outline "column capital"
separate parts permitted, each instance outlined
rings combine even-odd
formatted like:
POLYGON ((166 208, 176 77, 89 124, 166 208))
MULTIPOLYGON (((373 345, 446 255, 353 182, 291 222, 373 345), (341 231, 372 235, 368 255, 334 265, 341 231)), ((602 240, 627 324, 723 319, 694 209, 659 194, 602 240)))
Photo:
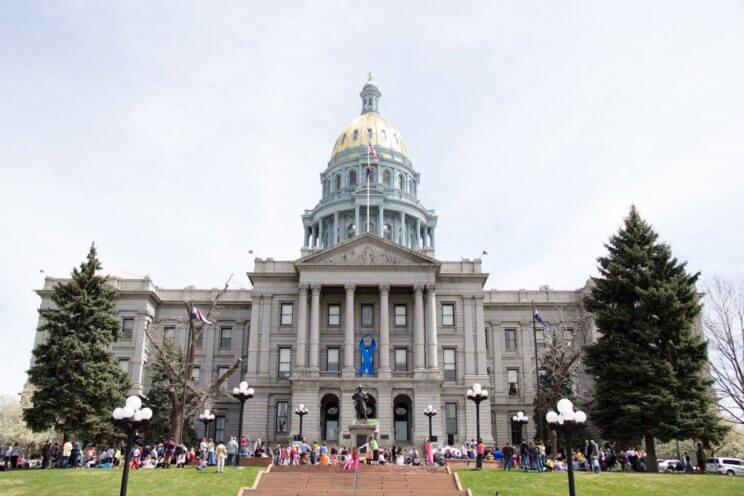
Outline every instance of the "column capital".
POLYGON ((380 283, 379 288, 380 293, 389 293, 390 287, 390 285, 388 284, 381 284, 380 283))
POLYGON ((308 285, 306 284, 299 284, 298 287, 300 293, 306 293, 308 289, 308 285))
POLYGON ((345 290, 348 292, 352 291, 351 292, 355 291, 356 287, 356 285, 354 284, 345 284, 345 290))
POLYGON ((426 287, 427 292, 434 293, 436 290, 436 285, 432 284, 427 284, 426 287))
POLYGON ((420 285, 414 285, 414 287, 413 288, 415 293, 423 293, 423 290, 426 288, 424 287, 426 286, 418 284, 420 285))
POLYGON ((322 286, 318 284, 314 284, 310 286, 311 289, 313 294, 319 294, 322 286))

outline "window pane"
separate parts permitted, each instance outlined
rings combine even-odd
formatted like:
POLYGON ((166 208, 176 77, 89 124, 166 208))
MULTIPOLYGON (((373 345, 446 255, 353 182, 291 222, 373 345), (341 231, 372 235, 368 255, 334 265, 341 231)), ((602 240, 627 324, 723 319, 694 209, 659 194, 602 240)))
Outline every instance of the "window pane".
POLYGON ((339 348, 327 348, 327 370, 331 372, 339 372, 339 348))
POLYGON ((123 318, 122 323, 122 341, 131 341, 133 336, 134 318, 123 318))
POLYGON ((508 392, 509 396, 518 396, 518 369, 507 369, 507 374, 508 392))
POLYGON ((224 349, 228 349, 231 347, 231 343, 232 329, 231 327, 222 327, 220 330, 220 348, 224 349))
POLYGON ((197 367, 193 367, 191 377, 192 382, 198 382, 200 378, 200 367, 196 366, 197 367))
POLYGON ((395 305, 394 310, 395 314, 394 315, 394 325, 401 327, 407 325, 407 309, 406 305, 395 305))
POLYGON ((510 329, 505 329, 505 350, 516 350, 516 329, 508 328, 510 329))
POLYGON ((457 434, 458 430, 457 411, 457 403, 445 403, 446 425, 446 434, 457 434))
POLYGON ((361 307, 362 312, 361 317, 361 326, 370 326, 374 325, 374 319, 373 317, 374 313, 374 309, 373 305, 369 304, 363 304, 361 307))
POLYGON ((407 349, 403 348, 395 348, 395 370, 398 372, 405 372, 408 370, 407 361, 407 349))
POLYGON ((173 340, 175 336, 175 327, 170 326, 168 327, 164 327, 164 329, 163 336, 164 340, 173 340))
POLYGON ((275 431, 278 433, 287 433, 287 423, 288 403, 285 401, 280 401, 276 403, 276 412, 275 431))
POLYGON ((443 351, 444 377, 444 379, 452 380, 456 379, 456 356, 454 348, 444 348, 443 351))
POLYGON ((442 304, 442 326, 455 326, 454 317, 454 304, 442 304))
POLYGON ((278 365, 278 378, 289 378, 291 370, 291 348, 279 348, 278 352, 279 356, 278 365))
POLYGON ((340 305, 332 304, 328 306, 328 326, 340 326, 340 305))
POLYGON ((215 431, 214 440, 217 444, 224 441, 225 427, 226 420, 225 416, 215 416, 215 431))
POLYGON ((292 325, 293 321, 293 305, 290 303, 282 303, 281 306, 281 312, 280 325, 292 325))

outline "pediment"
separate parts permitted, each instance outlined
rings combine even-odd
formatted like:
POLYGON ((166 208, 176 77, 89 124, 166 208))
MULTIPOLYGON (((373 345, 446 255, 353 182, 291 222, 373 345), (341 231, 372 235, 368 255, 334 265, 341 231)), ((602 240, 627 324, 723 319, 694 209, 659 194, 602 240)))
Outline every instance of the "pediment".
POLYGON ((370 265, 387 266, 437 266, 441 264, 436 260, 387 240, 371 234, 364 234, 345 241, 337 245, 309 255, 297 261, 297 265, 323 265, 366 266, 370 265))

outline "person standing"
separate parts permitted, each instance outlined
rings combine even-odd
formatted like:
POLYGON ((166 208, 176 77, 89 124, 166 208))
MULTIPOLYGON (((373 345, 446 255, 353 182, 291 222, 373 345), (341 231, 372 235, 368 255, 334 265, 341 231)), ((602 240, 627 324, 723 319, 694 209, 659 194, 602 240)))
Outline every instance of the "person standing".
POLYGON ((63 445, 62 452, 62 459, 61 468, 65 468, 68 466, 73 447, 71 441, 67 440, 63 445))
POLYGON ((476 470, 482 470, 484 454, 485 454, 485 447, 481 438, 479 438, 476 447, 476 470))
POLYGON ((227 446, 227 465, 230 466, 237 463, 237 456, 239 448, 238 442, 234 436, 231 436, 227 446))
POLYGON ((503 466, 504 470, 512 470, 513 466, 513 460, 514 450, 511 445, 507 444, 502 448, 502 452, 504 461, 504 465, 503 466))
POLYGON ((692 473, 695 471, 694 470, 691 463, 691 459, 688 453, 685 450, 684 455, 684 465, 685 463, 684 471, 687 473, 692 473))
POLYGON ((697 465, 698 469, 701 474, 705 474, 706 470, 706 461, 702 443, 698 442, 696 451, 697 465))
POLYGON ((429 438, 427 438, 424 448, 425 448, 425 463, 427 466, 433 464, 433 459, 431 442, 429 438))
POLYGON ((70 457, 70 461, 72 468, 78 468, 79 460, 82 454, 82 450, 79 442, 77 440, 73 445, 70 457))
POLYGON ((523 471, 529 471, 529 447, 526 441, 522 440, 520 444, 519 450, 520 460, 520 464, 523 471))
POLYGON ((217 473, 223 473, 224 471, 225 461, 227 457, 227 449, 221 441, 215 448, 217 467, 217 473))
POLYGON ((47 440, 43 446, 42 449, 42 469, 44 469, 49 468, 51 449, 51 444, 49 440, 47 440))

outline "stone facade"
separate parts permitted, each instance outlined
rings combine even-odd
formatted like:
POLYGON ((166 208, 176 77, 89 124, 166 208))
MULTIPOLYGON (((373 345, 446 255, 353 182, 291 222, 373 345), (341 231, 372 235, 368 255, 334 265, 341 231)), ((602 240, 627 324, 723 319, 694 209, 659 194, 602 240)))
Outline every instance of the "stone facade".
MULTIPOLYGON (((376 432, 383 445, 421 443, 428 435, 428 420, 422 413, 429 403, 439 410, 431 429, 440 442, 462 443, 476 436, 476 405, 466 400, 466 390, 477 382, 490 391, 490 401, 480 406, 481 434, 485 442, 502 444, 512 440, 511 415, 522 409, 531 416, 535 371, 532 319, 533 301, 547 321, 559 322, 558 308, 578 303, 582 291, 483 290, 488 276, 482 271, 481 260, 439 261, 434 253, 437 216, 417 199, 420 176, 412 166, 400 132, 378 114, 379 88, 370 80, 362 91, 363 113, 346 126, 337 140, 331 160, 320 178, 322 193, 320 202, 302 215, 304 245, 298 260, 257 259, 249 276, 253 289, 226 291, 213 326, 207 326, 197 352, 200 380, 219 373, 238 357, 243 359, 242 371, 229 379, 224 392, 212 409, 218 417, 216 437, 237 433, 238 404, 226 393, 243 378, 257 393, 246 405, 243 432, 270 442, 286 442, 299 432, 298 418, 291 413, 301 403, 309 409, 302 428, 307 439, 349 445, 354 443, 349 428, 357 419, 351 394, 361 384, 375 399, 376 432), (374 374, 359 377, 360 341, 375 339, 374 374)), ((162 289, 148 279, 114 273, 110 281, 121 293, 118 308, 128 335, 112 349, 128 372, 135 392, 148 390, 148 348, 143 330, 154 323, 186 347, 185 301, 206 305, 216 296, 218 289, 162 289)), ((50 290, 60 279, 47 278, 39 293, 42 307, 50 305, 50 290)), ((531 422, 524 435, 535 432, 531 422)), ((37 343, 45 338, 38 332, 37 343)))

